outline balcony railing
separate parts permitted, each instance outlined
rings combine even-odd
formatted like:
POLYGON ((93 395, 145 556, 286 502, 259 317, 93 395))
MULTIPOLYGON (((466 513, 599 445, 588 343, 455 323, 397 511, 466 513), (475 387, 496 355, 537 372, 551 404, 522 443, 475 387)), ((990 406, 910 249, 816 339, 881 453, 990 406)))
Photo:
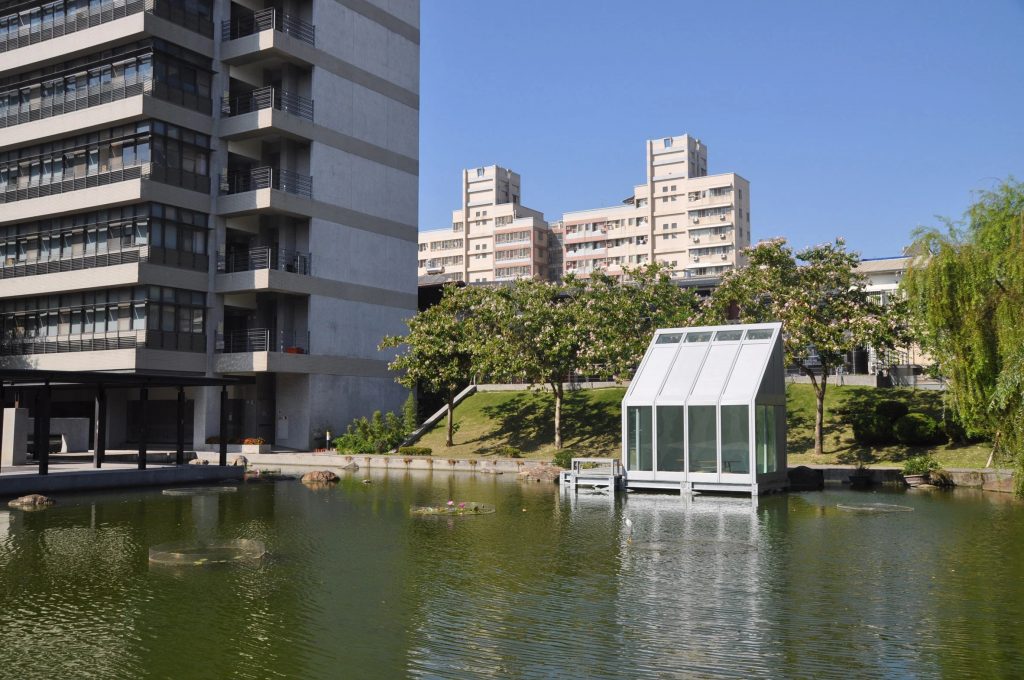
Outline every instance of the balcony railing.
POLYGON ((262 87, 244 95, 232 97, 226 95, 222 101, 222 114, 226 117, 241 115, 268 108, 272 108, 313 121, 314 116, 313 101, 300 95, 270 87, 262 87))
POLYGON ((259 247, 240 252, 234 252, 220 258, 218 262, 218 271, 228 273, 268 269, 292 272, 309 276, 311 255, 304 252, 267 247, 259 247))
POLYGON ((136 249, 96 254, 85 255, 60 259, 15 261, 0 264, 0 279, 15 278, 61 272, 85 270, 100 267, 142 262, 148 261, 148 245, 136 249))
POLYGON ((118 330, 100 333, 81 334, 74 336, 52 336, 28 338, 5 338, 0 344, 0 355, 11 356, 125 349, 130 349, 145 345, 146 330, 118 330))
POLYGON ((145 163, 118 170, 65 179, 10 189, 0 190, 0 204, 55 195, 137 179, 144 178, 159 182, 172 184, 186 189, 208 193, 210 185, 208 176, 197 174, 182 170, 149 163, 145 163))
POLYGON ((296 333, 264 328, 253 328, 227 332, 217 337, 217 351, 221 353, 278 352, 296 354, 307 354, 309 346, 307 333, 304 337, 296 333))
POLYGON ((269 167, 260 167, 245 171, 231 171, 221 177, 221 194, 235 194, 264 189, 274 189, 310 198, 312 197, 312 178, 292 171, 269 167))
POLYGON ((71 14, 42 19, 42 3, 34 11, 40 16, 30 16, 28 23, 0 37, 0 53, 9 51, 77 32, 142 12, 150 13, 209 37, 213 36, 213 26, 209 18, 183 9, 184 3, 174 0, 116 0, 112 2, 96 3, 91 7, 83 7, 71 14))
POLYGON ((237 19, 222 21, 222 39, 226 41, 243 37, 267 30, 276 30, 296 38, 311 45, 315 45, 315 29, 313 25, 297 17, 281 12, 274 8, 268 8, 237 19))
MULTIPOLYGON (((62 97, 61 102, 50 96, 47 101, 38 100, 38 105, 26 110, 8 112, 0 117, 0 129, 65 114, 151 92, 153 80, 149 80, 125 85, 102 85, 77 94, 72 97, 62 97)), ((0 93, 0 99, 7 99, 7 93, 0 93)))

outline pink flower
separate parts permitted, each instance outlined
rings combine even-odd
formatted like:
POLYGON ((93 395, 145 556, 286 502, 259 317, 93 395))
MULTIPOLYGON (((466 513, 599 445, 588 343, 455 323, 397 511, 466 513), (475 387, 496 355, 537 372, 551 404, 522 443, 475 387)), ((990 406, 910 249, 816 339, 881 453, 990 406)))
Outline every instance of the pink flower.
POLYGON ((446 505, 450 507, 455 505, 454 501, 453 500, 449 500, 446 505))
POLYGON ((458 507, 461 509, 465 509, 466 505, 463 501, 462 503, 459 503, 458 507))

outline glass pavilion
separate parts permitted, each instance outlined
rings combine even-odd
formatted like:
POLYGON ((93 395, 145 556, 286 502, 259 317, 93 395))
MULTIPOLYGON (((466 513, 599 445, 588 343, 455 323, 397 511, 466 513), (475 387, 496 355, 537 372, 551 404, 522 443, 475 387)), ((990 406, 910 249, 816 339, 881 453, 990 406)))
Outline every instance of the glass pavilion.
POLYGON ((623 460, 628 488, 675 488, 686 490, 731 491, 756 495, 785 487, 787 478, 784 362, 780 323, 658 329, 623 400, 623 460))

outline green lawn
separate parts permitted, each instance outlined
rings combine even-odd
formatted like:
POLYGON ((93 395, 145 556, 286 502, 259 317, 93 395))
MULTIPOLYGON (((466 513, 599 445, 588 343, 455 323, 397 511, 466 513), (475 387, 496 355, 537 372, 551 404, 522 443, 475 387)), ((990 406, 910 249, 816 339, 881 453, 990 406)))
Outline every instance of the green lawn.
MULTIPOLYGON (((929 452, 945 467, 984 467, 991 447, 986 443, 961 446, 941 446, 924 449, 897 445, 873 448, 860 447, 853 441, 852 430, 843 417, 848 410, 869 408, 879 399, 895 399, 905 401, 912 411, 922 411, 937 417, 941 416, 941 395, 933 391, 902 389, 878 390, 874 388, 853 386, 829 386, 826 398, 825 455, 813 455, 814 395, 811 385, 795 384, 787 388, 787 407, 789 464, 853 464, 862 456, 873 465, 897 465, 908 456, 929 452)), ((459 429, 455 434, 455 447, 444 447, 444 420, 433 428, 416 445, 432 447, 434 455, 458 458, 493 456, 497 447, 511 445, 523 451, 527 459, 550 460, 553 455, 553 398, 549 392, 518 391, 514 392, 478 392, 467 399, 454 411, 459 429)), ((577 456, 614 456, 620 453, 620 403, 625 391, 623 387, 579 391, 567 394, 563 415, 563 437, 565 446, 577 456)))

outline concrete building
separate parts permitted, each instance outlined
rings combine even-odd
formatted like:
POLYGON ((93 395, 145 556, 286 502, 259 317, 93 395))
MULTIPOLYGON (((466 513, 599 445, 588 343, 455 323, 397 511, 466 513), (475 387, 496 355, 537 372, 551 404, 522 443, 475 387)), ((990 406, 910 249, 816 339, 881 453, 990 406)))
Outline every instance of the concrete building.
POLYGON ((677 278, 713 277, 744 263, 741 251, 751 243, 750 189, 748 181, 734 173, 707 175, 707 147, 698 139, 683 135, 646 141, 646 182, 634 187, 632 194, 618 206, 568 212, 563 215, 564 241, 564 273, 586 278, 597 268, 621 278, 623 268, 658 262, 667 264, 677 278))
MULTIPOLYGON (((866 292, 882 305, 888 304, 893 297, 903 295, 899 290, 900 283, 912 260, 909 256, 862 259, 855 270, 867 278, 866 292)), ((905 347, 898 347, 881 355, 872 348, 866 350, 867 372, 872 373, 895 366, 911 365, 926 366, 934 362, 916 343, 905 347)), ((854 361, 854 370, 859 369, 854 361)))
MULTIPOLYGON (((414 274, 418 180, 419 1, 407 0, 29 0, 0 9, 0 366, 249 377, 246 385, 230 388, 228 432, 220 432, 218 388, 187 388, 188 418, 195 446, 214 436, 262 438, 283 447, 308 448, 315 429, 342 427, 352 418, 377 408, 396 409, 404 398, 376 347, 382 335, 401 333, 417 305, 414 274)), ((109 404, 109 446, 130 442, 137 403, 131 395, 109 404)), ((91 396, 63 392, 53 406, 53 415, 92 416, 91 396)), ((176 395, 171 391, 151 391, 147 412, 153 423, 172 422, 176 395)))
POLYGON ((549 230, 542 213, 522 206, 520 175, 500 166, 493 165, 465 170, 462 174, 461 206, 453 211, 451 227, 419 232, 418 277, 441 276, 446 280, 479 283, 527 278, 549 279, 549 230))

